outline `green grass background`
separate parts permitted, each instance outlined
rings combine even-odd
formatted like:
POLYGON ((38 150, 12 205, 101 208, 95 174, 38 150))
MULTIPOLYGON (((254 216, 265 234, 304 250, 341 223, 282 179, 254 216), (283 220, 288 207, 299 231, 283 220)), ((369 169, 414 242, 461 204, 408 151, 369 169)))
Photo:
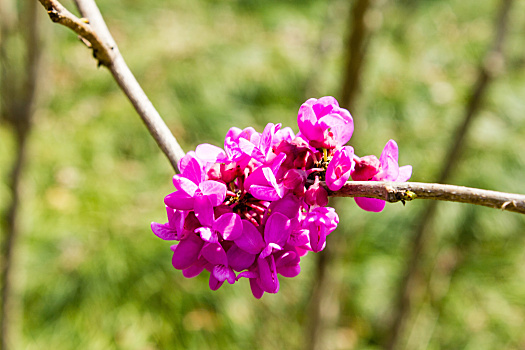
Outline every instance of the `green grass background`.
MULTIPOLYGON (((51 23, 42 8, 42 30, 46 36, 42 84, 23 182, 21 221, 22 236, 17 249, 16 286, 22 309, 17 345, 24 349, 303 349, 307 338, 308 306, 314 275, 315 255, 302 258, 302 273, 294 279, 281 278, 281 292, 254 300, 246 280, 213 292, 208 289, 207 274, 188 280, 171 267, 170 244, 155 237, 148 228, 151 221, 166 222, 163 197, 172 191, 171 167, 106 69, 97 67, 89 52, 68 29, 51 23)), ((296 128, 297 109, 308 98, 340 94, 349 1, 163 0, 97 1, 126 61, 186 152, 205 142, 220 145, 228 128, 253 126, 261 132, 268 121, 296 128), (322 39, 324 52, 318 50, 322 39)), ((352 109, 356 130, 350 143, 359 155, 379 154, 390 137, 398 141, 401 165, 412 164, 414 181, 433 182, 454 131, 463 118, 465 104, 476 78, 477 67, 492 41, 498 0, 462 0, 392 1, 378 0, 368 18, 373 31, 362 77, 362 94, 352 109)), ((430 285, 445 296, 436 301, 429 298, 418 304, 409 324, 406 349, 524 349, 525 341, 525 219, 517 214, 447 202, 439 207, 430 257, 424 261, 433 272, 430 285), (464 258, 451 275, 446 269, 458 248, 464 258)), ((337 322, 330 329, 326 349, 379 349, 392 311, 396 287, 406 261, 412 228, 424 208, 424 201, 390 205, 380 214, 362 212, 350 198, 338 201, 341 225, 333 235, 339 236, 336 261, 331 268, 335 291, 337 322)), ((510 17, 505 72, 490 87, 480 113, 468 136, 468 146, 451 183, 525 194, 525 139, 524 2, 516 0, 510 17)), ((0 209, 4 209, 9 199, 5 182, 15 146, 7 128, 0 127, 0 209)))

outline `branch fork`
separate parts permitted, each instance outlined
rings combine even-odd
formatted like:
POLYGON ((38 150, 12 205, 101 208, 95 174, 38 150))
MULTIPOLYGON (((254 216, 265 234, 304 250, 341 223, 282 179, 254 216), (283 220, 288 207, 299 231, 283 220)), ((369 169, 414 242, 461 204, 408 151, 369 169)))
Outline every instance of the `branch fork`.
POLYGON ((78 18, 70 12, 62 5, 58 1, 52 0, 40 0, 43 6, 45 7, 50 18, 53 22, 61 24, 71 29, 80 36, 81 40, 90 48, 92 49, 94 58, 98 60, 98 66, 103 65, 108 67, 115 58, 114 46, 102 41, 89 23, 91 22, 86 18, 78 18), (91 45, 87 45, 88 42, 91 45))

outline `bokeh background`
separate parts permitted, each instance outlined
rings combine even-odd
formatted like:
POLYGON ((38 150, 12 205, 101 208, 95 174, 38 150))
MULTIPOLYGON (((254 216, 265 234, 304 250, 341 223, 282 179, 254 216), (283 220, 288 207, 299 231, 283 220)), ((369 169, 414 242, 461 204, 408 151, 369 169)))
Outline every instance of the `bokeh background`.
MULTIPOLYGON (((73 32, 50 22, 43 8, 38 4, 37 16, 42 48, 37 95, 21 184, 18 224, 19 235, 12 256, 12 303, 7 314, 10 349, 505 349, 525 349, 525 219, 522 215, 462 204, 440 203, 421 245, 414 246, 414 233, 429 206, 423 201, 388 205, 382 214, 362 212, 349 197, 333 203, 342 219, 339 228, 328 238, 328 250, 302 258, 302 273, 294 279, 281 278, 281 292, 255 300, 245 279, 214 292, 208 290, 207 273, 189 280, 171 266, 170 244, 155 237, 149 229, 150 221, 166 222, 163 197, 172 191, 173 170, 106 69, 100 68, 73 32), (408 289, 411 308, 403 308, 399 297, 408 265, 414 267, 408 289)), ((198 0, 98 0, 98 4, 130 68, 186 152, 205 142, 221 145, 230 126, 263 128, 268 121, 296 128, 297 109, 307 98, 333 95, 352 112, 356 129, 351 144, 359 155, 379 154, 390 137, 398 141, 401 165, 413 165, 413 181, 435 182, 447 161, 447 152, 464 118, 481 75, 486 74, 489 80, 477 105, 462 148, 454 155, 457 163, 448 178, 448 183, 525 194, 525 1, 513 1, 506 17, 501 53, 491 54, 504 0, 376 0, 372 1, 320 0, 198 0), (359 82, 345 102, 342 97, 349 64, 358 67, 351 80, 359 82)), ((8 210, 13 197, 8 179, 17 151, 12 125, 4 120, 0 127, 0 211, 8 210)), ((4 69, 23 75, 26 55, 22 31, 2 36, 4 69)), ((14 2, 22 23, 29 2, 14 2)), ((65 1, 64 5, 76 13, 73 2, 65 1)), ((4 78, 2 91, 13 90, 4 78)))

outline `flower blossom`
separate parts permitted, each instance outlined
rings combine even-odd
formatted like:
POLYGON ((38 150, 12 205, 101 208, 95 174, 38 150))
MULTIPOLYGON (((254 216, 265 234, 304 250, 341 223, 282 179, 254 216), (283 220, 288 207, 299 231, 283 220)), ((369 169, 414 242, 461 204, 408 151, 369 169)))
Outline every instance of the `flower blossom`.
MULTIPOLYGON (((290 278, 299 275, 301 258, 311 252, 319 252, 325 248, 328 236, 337 229, 339 218, 334 208, 328 207, 328 191, 339 191, 348 180, 365 181, 407 181, 413 169, 409 166, 398 167, 398 146, 392 139, 387 143, 379 159, 374 156, 357 157, 352 146, 345 146, 352 136, 354 129, 352 116, 332 97, 327 96, 317 99, 308 99, 299 109, 297 119, 300 132, 296 135, 290 128, 282 128, 281 124, 268 123, 261 134, 251 127, 243 129, 233 127, 226 133, 223 148, 208 144, 200 144, 179 161, 180 174, 173 176, 174 192, 167 195, 164 200, 168 220, 164 224, 153 222, 151 228, 154 234, 164 240, 178 242, 171 246, 173 267, 181 271, 187 279, 208 271, 210 289, 217 290, 226 282, 233 284, 248 278, 253 297, 260 298, 266 293, 276 293, 280 290, 279 276, 290 278)), ((354 198, 358 206, 367 211, 381 211, 386 203, 377 199, 354 198)))
MULTIPOLYGON (((356 156, 355 163, 355 168, 351 174, 353 181, 384 181, 405 182, 411 177, 412 171, 412 166, 408 165, 399 167, 398 162, 398 148, 397 143, 393 140, 389 140, 383 150, 379 160, 373 155, 360 158, 356 156)), ((380 212, 384 209, 386 202, 382 200, 374 198, 355 197, 354 199, 359 207, 367 211, 380 212)))
POLYGON ((299 108, 298 123, 299 129, 303 137, 309 141, 310 145, 317 148, 320 147, 328 149, 332 149, 343 146, 350 140, 354 130, 352 117, 346 109, 340 108, 336 99, 330 96, 326 96, 319 99, 309 99, 299 108))

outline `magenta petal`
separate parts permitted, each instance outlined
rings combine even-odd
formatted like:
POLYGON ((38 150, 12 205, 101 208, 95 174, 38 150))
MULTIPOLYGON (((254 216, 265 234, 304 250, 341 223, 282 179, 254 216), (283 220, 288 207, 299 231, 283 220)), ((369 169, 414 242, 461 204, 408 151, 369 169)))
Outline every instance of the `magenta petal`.
POLYGON ((245 179, 244 184, 245 189, 249 189, 252 185, 257 184, 261 185, 265 185, 269 184, 265 177, 263 171, 264 167, 258 167, 245 179))
MULTIPOLYGON (((259 258, 265 258, 270 255, 271 255, 273 251, 273 247, 271 245, 267 245, 261 252, 259 255, 259 258)), ((279 248, 281 247, 276 247, 279 248)))
POLYGON ((305 183, 307 178, 306 173, 304 170, 296 169, 291 169, 286 172, 282 182, 285 187, 285 188, 293 190, 295 188, 300 186, 304 186, 305 183))
POLYGON ((384 148, 380 157, 380 161, 383 167, 384 165, 384 161, 383 161, 385 157, 392 157, 397 164, 398 160, 398 147, 397 143, 393 140, 391 138, 386 144, 384 148))
POLYGON ((309 231, 310 245, 313 252, 318 252, 323 250, 326 242, 326 228, 321 223, 313 222, 308 225, 309 231))
POLYGON ((259 167, 248 176, 245 182, 245 186, 254 197, 258 199, 263 200, 273 201, 283 197, 285 190, 284 186, 281 184, 277 184, 275 176, 270 167, 259 167))
POLYGON ((234 240, 238 238, 242 235, 243 231, 243 227, 241 219, 239 215, 235 213, 226 213, 221 216, 217 219, 213 225, 213 229, 220 232, 225 240, 234 240))
POLYGON ((246 220, 242 220, 243 228, 243 233, 240 237, 235 240, 235 244, 240 248, 249 253, 254 254, 259 254, 266 245, 264 242, 261 234, 255 226, 250 222, 246 220))
POLYGON ((317 118, 315 113, 312 107, 304 104, 299 108, 298 119, 298 124, 300 132, 305 136, 307 140, 315 140, 322 141, 324 138, 324 131, 317 123, 317 118))
POLYGON ((275 259, 276 266, 279 267, 294 264, 298 264, 300 261, 299 257, 295 251, 296 250, 286 250, 277 253, 275 259))
POLYGON ((174 175, 172 180, 173 184, 177 190, 185 193, 189 195, 189 196, 193 196, 199 187, 191 180, 181 175, 174 175))
POLYGON ((314 184, 309 187, 305 194, 305 202, 310 205, 322 206, 326 206, 328 203, 328 194, 324 187, 321 187, 319 181, 319 177, 316 177, 314 184))
POLYGON ((183 270, 182 269, 183 276, 187 278, 191 278, 195 277, 201 273, 204 269, 204 267, 209 263, 203 258, 201 258, 198 260, 193 264, 189 267, 183 270))
POLYGON ((194 209, 196 217, 203 226, 210 227, 214 224, 214 212, 212 204, 210 199, 206 196, 196 196, 194 202, 194 209))
POLYGON ((290 220, 284 215, 280 213, 276 212, 271 215, 268 219, 265 226, 264 235, 264 239, 267 244, 271 243, 275 243, 282 248, 286 242, 290 234, 290 220))
POLYGON ((243 130, 240 129, 236 127, 231 127, 226 134, 225 139, 224 147, 226 151, 237 144, 236 142, 243 131, 243 130))
POLYGON ((228 262, 226 253, 223 248, 219 243, 206 243, 201 251, 202 256, 209 262, 214 265, 223 265, 228 266, 228 262))
POLYGON ((398 155, 398 146, 394 140, 389 140, 385 146, 380 157, 380 161, 382 169, 382 174, 380 179, 373 179, 375 180, 394 181, 398 178, 399 174, 398 155))
POLYGON ((238 280, 241 278, 257 279, 259 276, 259 275, 256 271, 252 270, 248 270, 250 271, 244 271, 239 274, 238 273, 237 280, 238 280))
POLYGON ((399 173, 398 178, 394 181, 403 182, 408 181, 410 178, 412 174, 412 167, 411 165, 407 165, 399 168, 399 173))
POLYGON ((272 203, 269 208, 271 212, 277 212, 282 214, 286 216, 291 219, 295 218, 299 215, 301 202, 300 199, 292 194, 288 194, 283 198, 279 200, 272 203))
POLYGON ((330 162, 327 168, 326 175, 326 183, 328 188, 333 191, 336 191, 343 187, 343 186, 349 178, 352 170, 354 166, 354 159, 353 161, 354 151, 351 146, 346 146, 336 151, 333 158, 330 162))
POLYGON ((169 225, 173 228, 178 232, 178 238, 176 239, 180 239, 184 230, 184 225, 187 213, 183 211, 179 210, 175 210, 167 206, 166 207, 167 214, 169 225))
POLYGON ((213 275, 217 280, 222 282, 226 280, 231 284, 235 284, 236 278, 235 274, 232 269, 223 265, 216 265, 213 270, 212 273, 213 275))
POLYGON ((354 197, 354 199, 356 203, 361 209, 372 212, 381 212, 384 208, 386 204, 386 202, 382 200, 374 198, 358 197, 354 197))
POLYGON ((286 155, 285 153, 281 153, 275 157, 271 163, 271 164, 270 168, 269 168, 273 175, 273 179, 275 179, 275 174, 280 170, 281 166, 284 162, 286 159, 286 155))
POLYGON ((242 138, 240 139, 239 140, 239 147, 241 151, 251 157, 253 157, 257 156, 257 158, 262 158, 262 153, 256 148, 255 144, 254 144, 248 140, 242 138))
POLYGON ((273 201, 280 199, 281 197, 277 191, 274 188, 270 187, 263 186, 257 185, 252 185, 249 190, 250 194, 251 194, 256 198, 260 200, 273 201))
POLYGON ((339 108, 338 113, 345 119, 345 123, 332 127, 331 130, 333 134, 338 146, 341 146, 347 143, 351 138, 353 134, 354 128, 353 120, 349 112, 345 109, 339 108))
POLYGON ((286 277, 294 277, 298 275, 301 270, 299 265, 300 261, 299 255, 297 254, 295 250, 288 250, 290 251, 279 252, 276 256, 275 261, 277 272, 278 273, 286 277))
POLYGON ((260 279, 260 285, 263 290, 270 293, 277 293, 279 289, 279 283, 276 269, 275 262, 273 255, 268 256, 270 257, 264 258, 258 258, 258 267, 260 279))
POLYGON ((196 261, 204 243, 198 236, 194 234, 190 234, 187 238, 183 240, 177 245, 171 248, 173 251, 172 264, 175 268, 180 270, 185 269, 189 267, 196 261))
POLYGON ((324 130, 338 126, 343 126, 347 123, 345 121, 340 115, 336 114, 328 114, 319 119, 318 123, 324 130))
POLYGON ((389 157, 385 157, 385 161, 384 166, 382 162, 382 167, 381 178, 374 177, 373 180, 382 181, 396 181, 396 180, 399 176, 399 167, 397 161, 394 161, 393 157, 387 156, 389 157))
MULTIPOLYGON (((275 177, 275 175, 271 168, 265 167, 262 170, 267 184, 277 190, 279 186, 275 177)), ((285 157, 285 154, 282 154, 281 161, 283 161, 285 157)))
POLYGON ((294 265, 277 267, 277 273, 278 273, 285 277, 291 278, 297 276, 301 271, 300 265, 296 264, 298 265, 294 265))
POLYGON ((296 247, 305 245, 309 243, 309 231, 305 229, 301 229, 291 233, 287 243, 291 245, 296 247))
MULTIPOLYGON (((179 214, 184 213, 184 212, 177 210, 171 208, 165 205, 168 221, 173 227, 177 227, 177 226, 176 222, 179 221, 181 215, 179 214)), ((185 215, 182 215, 183 218, 185 218, 185 215)))
POLYGON ((164 203, 169 207, 174 209, 185 210, 190 210, 194 208, 194 198, 185 193, 181 191, 177 191, 167 195, 164 199, 164 203))
POLYGON ((283 140, 292 142, 291 141, 295 138, 295 135, 293 131, 290 127, 285 127, 285 128, 278 130, 274 136, 273 144, 275 145, 279 144, 283 140))
POLYGON ((168 223, 164 224, 161 224, 154 222, 151 223, 151 228, 154 234, 160 238, 164 240, 177 240, 177 232, 173 228, 172 229, 168 223))
POLYGON ((195 158, 196 155, 194 151, 190 151, 186 153, 185 156, 180 159, 179 164, 179 168, 181 172, 183 172, 185 168, 190 161, 191 159, 195 158))
POLYGON ((200 184, 204 179, 205 177, 205 173, 202 164, 196 159, 198 158, 191 158, 187 163, 183 171, 182 172, 182 176, 190 180, 196 184, 200 184))
POLYGON ((210 274, 209 283, 209 288, 214 291, 218 290, 218 289, 223 285, 224 281, 219 281, 213 274, 210 274))
POLYGON ((250 267, 254 263, 256 256, 255 254, 251 254, 243 250, 234 244, 227 252, 228 263, 230 267, 237 271, 241 271, 250 267))
POLYGON ((278 124, 268 123, 263 132, 260 139, 259 144, 259 148, 264 155, 267 155, 272 145, 273 138, 275 134, 279 129, 281 126, 281 124, 278 124))
MULTIPOLYGON (((255 185, 267 187, 275 189, 277 192, 284 191, 283 185, 278 185, 276 180, 275 175, 270 167, 257 167, 246 179, 244 185, 245 188, 249 189, 255 185)), ((285 154, 281 154, 283 155, 278 157, 274 160, 274 162, 272 166, 276 164, 280 164, 285 158, 285 154)))
POLYGON ((209 243, 218 243, 218 237, 217 233, 208 227, 200 227, 196 229, 195 228, 195 233, 198 233, 201 239, 209 243))
POLYGON ((317 105, 317 108, 320 108, 320 106, 327 107, 329 106, 333 108, 332 106, 339 107, 338 101, 333 97, 331 96, 324 96, 316 100, 314 99, 309 99, 315 101, 315 104, 313 105, 317 105))
POLYGON ((257 299, 259 299, 263 296, 264 292, 261 288, 259 284, 257 279, 254 278, 250 278, 250 286, 253 296, 257 299))
POLYGON ((223 162, 227 160, 226 152, 219 147, 210 144, 204 143, 206 144, 201 144, 197 146, 195 152, 198 158, 204 160, 204 161, 213 163, 218 162, 223 162))
POLYGON ((226 194, 227 188, 225 184, 217 181, 210 180, 206 180, 199 184, 199 188, 202 194, 209 197, 211 202, 212 206, 215 207, 219 205, 224 201, 226 194))

